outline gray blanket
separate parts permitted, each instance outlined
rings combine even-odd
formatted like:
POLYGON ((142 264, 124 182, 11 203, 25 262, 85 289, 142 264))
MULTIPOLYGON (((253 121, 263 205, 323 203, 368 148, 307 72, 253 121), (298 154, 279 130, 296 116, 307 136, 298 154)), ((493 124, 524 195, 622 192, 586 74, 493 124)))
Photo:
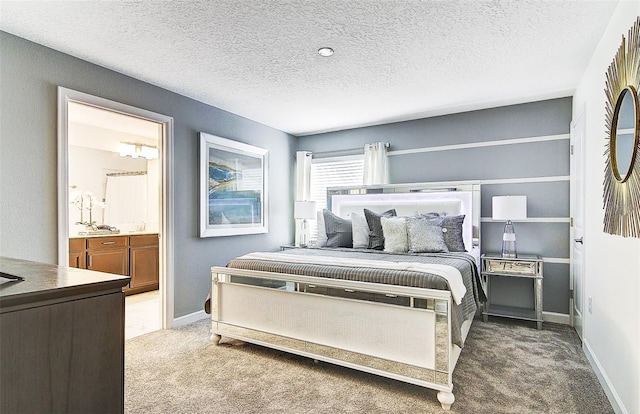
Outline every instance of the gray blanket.
MULTIPOLYGON (((473 257, 465 253, 436 253, 400 254, 364 249, 345 249, 308 248, 287 250, 287 254, 307 256, 313 255, 397 262, 432 263, 453 266, 460 271, 467 291, 460 305, 453 304, 452 315, 452 341, 460 347, 464 346, 461 331, 462 323, 476 312, 480 302, 484 302, 486 298, 480 284, 477 267, 473 257)), ((275 261, 235 258, 229 262, 228 267, 246 269, 357 281, 444 290, 448 290, 448 283, 442 276, 414 271, 356 267, 350 268, 312 264, 288 263, 275 261)))

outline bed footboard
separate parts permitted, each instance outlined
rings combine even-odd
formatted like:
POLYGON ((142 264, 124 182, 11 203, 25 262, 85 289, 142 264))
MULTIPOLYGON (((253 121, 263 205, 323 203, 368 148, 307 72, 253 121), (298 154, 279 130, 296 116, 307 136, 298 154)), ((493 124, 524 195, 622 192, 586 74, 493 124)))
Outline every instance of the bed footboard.
POLYGON ((233 338, 368 372, 440 391, 437 397, 445 410, 454 402, 452 375, 460 349, 451 344, 451 293, 446 291, 379 284, 219 267, 212 267, 212 296, 211 300, 212 340, 217 343, 221 336, 233 338))

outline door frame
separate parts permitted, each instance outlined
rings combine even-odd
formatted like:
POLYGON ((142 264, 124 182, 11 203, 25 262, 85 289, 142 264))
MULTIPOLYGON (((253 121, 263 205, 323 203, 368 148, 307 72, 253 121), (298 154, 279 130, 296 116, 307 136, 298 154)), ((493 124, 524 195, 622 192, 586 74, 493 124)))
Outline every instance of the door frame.
POLYGON ((575 328, 581 340, 583 339, 585 330, 585 321, 586 315, 584 295, 585 294, 584 241, 585 226, 584 215, 584 177, 585 173, 584 166, 584 156, 586 124, 586 108, 584 105, 576 111, 576 115, 570 125, 570 143, 571 147, 570 162, 570 215, 571 219, 570 234, 570 290, 572 294, 570 298, 570 324, 575 328), (574 248, 578 235, 582 240, 582 258, 581 267, 582 271, 581 278, 580 298, 576 296, 575 285, 575 278, 574 265, 576 258, 574 254, 574 248), (582 214, 582 234, 576 234, 576 211, 579 204, 581 206, 582 214), (580 303, 580 309, 582 310, 581 323, 576 327, 575 301, 580 303), (579 152, 580 160, 577 160, 574 154, 575 145, 579 138, 581 147, 579 152), (581 165, 580 172, 582 176, 578 178, 575 173, 574 163, 579 161, 581 165), (577 187, 576 180, 582 182, 582 192, 577 187))
POLYGON ((68 102, 76 102, 89 105, 162 124, 162 135, 159 140, 159 149, 161 153, 161 187, 160 238, 159 243, 160 257, 159 270, 160 276, 159 280, 161 296, 161 311, 162 329, 168 329, 172 327, 174 318, 174 230, 173 226, 174 209, 172 193, 173 183, 173 162, 174 122, 172 117, 95 96, 63 87, 58 86, 58 238, 58 263, 64 266, 68 265, 69 246, 68 244, 69 236, 68 139, 68 102))

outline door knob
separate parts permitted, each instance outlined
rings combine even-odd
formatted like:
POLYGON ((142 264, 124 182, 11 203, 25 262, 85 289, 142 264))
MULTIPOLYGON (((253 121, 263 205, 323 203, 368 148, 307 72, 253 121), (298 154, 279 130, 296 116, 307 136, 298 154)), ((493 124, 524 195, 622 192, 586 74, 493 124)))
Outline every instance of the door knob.
POLYGON ((577 243, 584 244, 583 239, 583 237, 578 238, 580 239, 575 239, 573 240, 577 243))

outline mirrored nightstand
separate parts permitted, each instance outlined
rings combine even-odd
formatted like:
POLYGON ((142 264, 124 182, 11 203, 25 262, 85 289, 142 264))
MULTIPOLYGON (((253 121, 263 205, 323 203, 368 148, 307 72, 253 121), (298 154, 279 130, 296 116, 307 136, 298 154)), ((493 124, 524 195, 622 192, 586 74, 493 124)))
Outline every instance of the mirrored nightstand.
POLYGON ((505 317, 524 320, 535 321, 538 329, 542 329, 542 304, 543 290, 542 286, 543 276, 543 261, 541 257, 537 255, 520 255, 516 258, 504 258, 499 254, 488 253, 481 256, 481 271, 482 279, 487 297, 487 301, 483 307, 483 319, 486 323, 488 316, 494 316, 505 317), (495 277, 510 277, 527 278, 532 280, 534 287, 534 309, 509 306, 496 305, 491 303, 491 296, 490 289, 491 279, 495 277))

